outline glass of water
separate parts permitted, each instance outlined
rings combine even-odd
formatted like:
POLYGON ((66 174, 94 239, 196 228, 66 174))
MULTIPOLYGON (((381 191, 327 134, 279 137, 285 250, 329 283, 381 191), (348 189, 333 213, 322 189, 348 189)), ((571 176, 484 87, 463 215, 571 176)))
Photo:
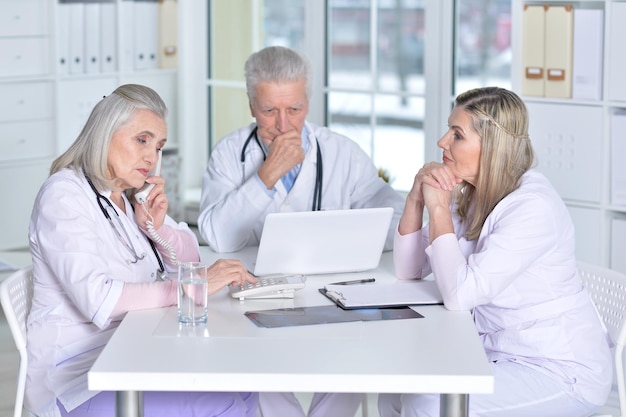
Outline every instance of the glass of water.
POLYGON ((208 302, 207 266, 201 262, 188 262, 179 264, 178 275, 178 317, 180 323, 191 325, 203 324, 207 322, 208 302))

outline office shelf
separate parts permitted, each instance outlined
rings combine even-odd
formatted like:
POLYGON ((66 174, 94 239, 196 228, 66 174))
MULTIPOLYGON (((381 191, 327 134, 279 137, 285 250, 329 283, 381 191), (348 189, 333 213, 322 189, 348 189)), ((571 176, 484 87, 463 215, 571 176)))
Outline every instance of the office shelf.
MULTIPOLYGON (((177 5, 174 0, 154 1, 105 0, 85 2, 73 0, 3 0, 0 18, 0 128, 3 134, 0 138, 0 193, 3 197, 3 221, 0 236, 0 250, 28 246, 28 223, 35 195, 48 174, 51 162, 73 142, 94 105, 121 84, 134 83, 147 85, 155 89, 168 105, 168 149, 176 149, 178 144, 178 70, 171 60, 164 64, 165 60, 139 65, 132 54, 138 49, 139 31, 148 32, 147 28, 154 28, 150 36, 158 37, 161 22, 158 7, 177 5), (69 54, 73 48, 87 55, 89 38, 99 46, 101 64, 88 67, 86 58, 82 67, 70 66, 69 54), (148 14, 143 8, 140 20, 133 16, 135 7, 153 7, 148 14), (110 55, 109 64, 104 64, 104 43, 108 43, 110 55), (70 19, 69 6, 78 11, 70 19), (76 22, 76 14, 84 20, 76 22), (85 43, 75 46, 77 40, 85 43)), ((171 183, 170 207, 179 207, 178 185, 171 183)), ((172 151, 169 166, 176 171, 178 155, 172 151)), ((176 27, 177 14, 170 11, 176 27)))
POLYGON ((626 251, 626 239, 620 235, 619 230, 626 230, 626 205, 612 201, 612 179, 615 171, 611 168, 612 148, 616 133, 611 131, 611 120, 615 112, 626 109, 626 85, 621 74, 615 69, 626 68, 626 55, 621 44, 621 33, 626 16, 626 2, 615 0, 576 1, 544 1, 512 0, 512 39, 513 57, 512 61, 513 89, 522 95, 530 113, 530 133, 537 155, 539 169, 544 172, 556 187, 569 209, 576 228, 576 252, 579 260, 614 268, 626 273, 626 263, 621 259, 626 251), (602 10, 603 18, 601 59, 602 63, 600 93, 600 99, 557 98, 523 95, 525 71, 523 52, 524 34, 524 5, 571 6, 575 9, 602 10))

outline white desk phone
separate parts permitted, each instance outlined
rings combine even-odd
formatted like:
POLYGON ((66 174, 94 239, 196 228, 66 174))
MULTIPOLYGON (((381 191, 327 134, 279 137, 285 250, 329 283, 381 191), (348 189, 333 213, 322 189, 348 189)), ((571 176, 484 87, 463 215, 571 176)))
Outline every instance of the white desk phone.
POLYGON ((276 275, 272 276, 257 277, 259 282, 255 284, 248 282, 240 286, 236 285, 228 287, 231 297, 236 298, 242 301, 246 299, 281 298, 293 298, 295 291, 299 290, 305 287, 306 277, 303 275, 276 275))
MULTIPOLYGON (((290 275, 288 276, 273 276, 259 277, 259 281, 256 285, 248 282, 242 286, 229 286, 231 297, 243 300, 246 298, 293 298, 295 291, 304 288, 306 279, 303 275, 290 275)), ((154 227, 153 222, 149 220, 146 225, 147 229, 154 241, 160 244, 168 250, 171 259, 174 263, 179 264, 173 247, 157 233, 154 227)), ((147 202, 147 198, 149 193, 155 185, 146 182, 136 193, 134 197, 137 202, 143 206, 147 202)), ((148 174, 148 176, 160 175, 162 160, 162 151, 159 150, 159 156, 154 168, 148 174)))

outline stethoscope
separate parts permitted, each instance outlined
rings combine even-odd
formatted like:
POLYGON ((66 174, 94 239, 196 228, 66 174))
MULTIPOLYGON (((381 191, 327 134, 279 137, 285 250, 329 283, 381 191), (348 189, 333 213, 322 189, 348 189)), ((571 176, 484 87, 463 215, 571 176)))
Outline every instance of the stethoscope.
MULTIPOLYGON (((133 259, 127 260, 127 264, 134 264, 145 258, 146 254, 145 253, 138 254, 133 245, 129 235, 122 223, 119 214, 112 204, 110 200, 97 191, 89 177, 86 174, 85 177, 91 188, 96 196, 97 203, 103 214, 111 226, 118 239, 130 254, 133 259), (116 217, 115 218, 119 226, 127 239, 125 241, 120 232, 116 227, 108 210, 112 210, 116 217), (102 201, 106 202, 106 208, 103 204, 102 201)), ((152 240, 148 239, 151 248, 154 253, 159 265, 158 275, 161 277, 165 274, 165 269, 157 250, 152 240)))
MULTIPOLYGON (((322 157, 319 143, 316 138, 317 155, 316 176, 313 198, 312 211, 321 211, 322 190, 323 172, 322 157)), ((245 152, 250 142, 253 138, 263 153, 263 160, 265 161, 267 156, 265 150, 260 141, 257 133, 258 127, 256 127, 251 131, 244 144, 241 152, 240 159, 242 166, 242 176, 245 181, 245 152)))

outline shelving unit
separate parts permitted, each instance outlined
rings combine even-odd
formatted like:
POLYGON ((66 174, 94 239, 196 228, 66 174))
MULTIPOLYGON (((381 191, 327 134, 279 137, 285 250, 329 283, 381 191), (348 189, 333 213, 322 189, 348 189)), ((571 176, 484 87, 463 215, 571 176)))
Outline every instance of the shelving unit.
MULTIPOLYGON (((164 173, 169 170, 170 177, 178 175, 178 77, 177 67, 161 68, 154 64, 139 65, 133 48, 137 38, 152 28, 148 35, 154 37, 160 36, 158 19, 153 26, 147 23, 159 18, 157 7, 163 7, 163 1, 106 0, 83 2, 71 0, 0 0, 0 121, 0 193, 3 197, 2 223, 0 237, 0 250, 26 247, 28 243, 27 230, 32 205, 38 189, 47 176, 51 162, 73 142, 94 105, 121 84, 132 83, 144 84, 156 90, 168 105, 168 140, 163 167, 164 173), (112 64, 75 69, 64 57, 74 45, 68 46, 67 41, 73 42, 79 38, 85 42, 95 33, 98 42, 107 41, 112 50, 112 64), (78 5, 103 8, 95 16, 101 24, 81 24, 71 20, 64 8, 78 5), (152 5, 151 12, 136 8, 152 5), (109 16, 105 22, 105 7, 109 16)), ((176 178, 168 178, 170 205, 173 211, 179 210, 180 200, 176 178)), ((177 18, 174 0, 167 1, 169 16, 177 18)))
POLYGON ((613 132, 611 128, 612 115, 617 111, 626 109, 626 83, 622 75, 626 72, 626 52, 621 45, 626 17, 626 2, 621 0, 561 1, 544 1, 512 0, 512 11, 513 89, 521 94, 528 107, 530 118, 530 133, 538 160, 538 169, 545 173, 555 186, 570 210, 576 229, 576 252, 579 260, 610 267, 626 273, 626 204, 614 204, 611 199, 611 182, 613 174, 611 163, 613 136, 619 135, 626 141, 626 132, 613 132), (572 6, 576 8, 598 9, 603 11, 604 20, 603 27, 602 74, 601 98, 597 100, 527 96, 522 95, 525 70, 523 59, 523 14, 525 5, 572 6))

